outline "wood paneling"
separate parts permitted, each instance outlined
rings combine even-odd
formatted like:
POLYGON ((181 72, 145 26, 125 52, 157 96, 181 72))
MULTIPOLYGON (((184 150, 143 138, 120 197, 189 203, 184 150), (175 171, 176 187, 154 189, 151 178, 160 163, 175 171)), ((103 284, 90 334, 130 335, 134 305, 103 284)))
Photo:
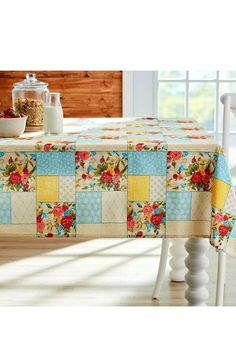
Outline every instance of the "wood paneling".
POLYGON ((13 83, 18 82, 24 79, 27 72, 35 72, 38 79, 48 83, 50 91, 56 91, 61 92, 61 100, 65 117, 113 117, 122 116, 122 71, 0 71, 0 111, 12 105, 11 96, 12 87, 13 83))

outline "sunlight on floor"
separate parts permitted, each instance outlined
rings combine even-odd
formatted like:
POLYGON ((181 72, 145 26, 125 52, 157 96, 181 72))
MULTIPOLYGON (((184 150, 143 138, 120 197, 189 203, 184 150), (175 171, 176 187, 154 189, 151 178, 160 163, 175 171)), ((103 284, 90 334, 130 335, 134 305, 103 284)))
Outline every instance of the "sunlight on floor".
MULTIPOLYGON (((0 299, 1 305, 55 305, 88 304, 94 305, 99 304, 119 305, 124 301, 137 302, 143 295, 147 295, 150 299, 158 266, 161 246, 161 240, 142 239, 142 241, 130 239, 98 239, 81 243, 77 243, 66 247, 42 253, 42 254, 21 259, 0 265, 0 299)), ((31 248, 32 256, 34 251, 31 248)))
MULTIPOLYGON (((151 299, 159 263, 161 248, 161 239, 100 239, 83 241, 76 239, 37 239, 29 237, 13 238, 0 238, 0 306, 98 306, 187 306, 184 296, 186 283, 175 283, 169 281, 169 266, 167 270, 159 301, 151 299)), ((235 259, 228 256, 225 295, 225 305, 236 305, 236 272, 235 259)), ((215 305, 217 255, 214 249, 210 246, 209 253, 210 264, 208 268, 209 280, 209 305, 215 305)))

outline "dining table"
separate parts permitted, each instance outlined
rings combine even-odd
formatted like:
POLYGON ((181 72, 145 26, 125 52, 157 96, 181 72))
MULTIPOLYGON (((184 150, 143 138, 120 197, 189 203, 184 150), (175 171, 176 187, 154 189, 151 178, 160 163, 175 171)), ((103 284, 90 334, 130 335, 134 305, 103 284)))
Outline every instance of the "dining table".
POLYGON ((63 134, 53 135, 46 134, 42 131, 26 133, 16 138, 0 138, 0 236, 33 236, 43 238, 85 238, 155 238, 186 239, 188 270, 186 281, 189 285, 194 274, 197 279, 195 285, 201 290, 206 290, 207 258, 208 243, 215 248, 216 252, 223 251, 236 258, 236 205, 235 192, 226 158, 218 141, 194 120, 182 118, 138 117, 108 118, 64 118, 63 134), (201 264, 195 272, 191 274, 191 267, 197 259, 201 264))

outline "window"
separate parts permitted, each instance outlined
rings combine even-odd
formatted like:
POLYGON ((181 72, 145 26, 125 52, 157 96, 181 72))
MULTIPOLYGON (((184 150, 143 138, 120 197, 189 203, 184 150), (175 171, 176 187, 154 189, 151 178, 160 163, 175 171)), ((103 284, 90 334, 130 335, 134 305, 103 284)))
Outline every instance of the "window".
MULTIPOLYGON (((156 74, 156 85, 155 85, 157 97, 156 106, 156 115, 162 117, 183 117, 195 119, 209 131, 215 133, 219 141, 221 142, 223 121, 223 106, 220 100, 220 96, 225 93, 236 93, 236 71, 158 71, 156 74)), ((236 166, 236 118, 232 113, 231 120, 230 153, 230 167, 236 166)), ((236 174, 234 180, 236 184, 236 174)))

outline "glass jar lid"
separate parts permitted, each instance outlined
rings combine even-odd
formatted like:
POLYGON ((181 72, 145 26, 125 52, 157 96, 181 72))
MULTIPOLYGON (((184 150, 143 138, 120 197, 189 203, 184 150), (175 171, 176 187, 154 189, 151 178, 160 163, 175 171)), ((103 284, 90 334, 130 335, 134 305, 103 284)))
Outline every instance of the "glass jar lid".
POLYGON ((38 81, 36 77, 36 74, 32 73, 28 73, 27 72, 26 77, 23 81, 15 83, 13 86, 14 88, 21 89, 43 89, 48 87, 48 84, 44 82, 38 81))

